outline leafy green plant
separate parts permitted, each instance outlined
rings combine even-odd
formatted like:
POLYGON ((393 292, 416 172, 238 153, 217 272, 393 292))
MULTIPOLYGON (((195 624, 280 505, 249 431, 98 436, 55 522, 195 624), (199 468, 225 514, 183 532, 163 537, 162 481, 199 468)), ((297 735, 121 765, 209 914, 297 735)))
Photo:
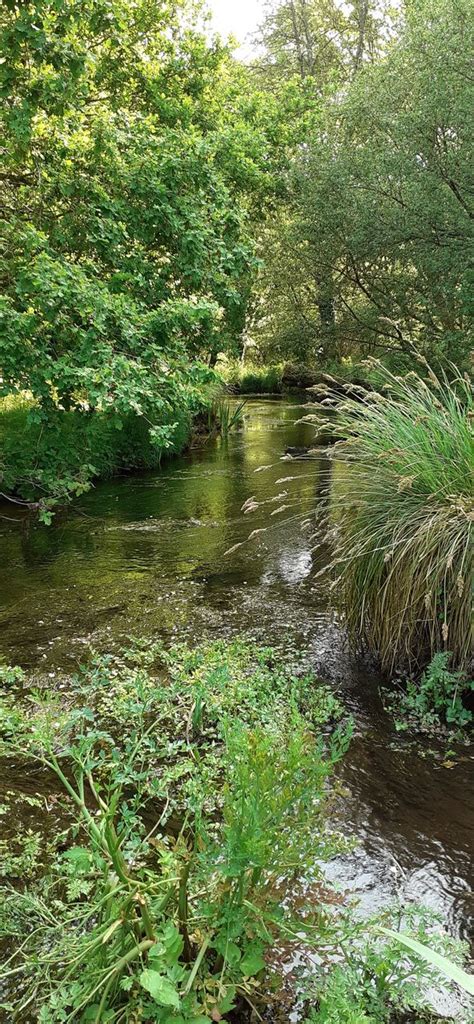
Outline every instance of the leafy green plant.
POLYGON ((467 993, 472 993, 474 978, 463 970, 461 965, 466 953, 465 945, 441 932, 436 915, 424 908, 413 905, 395 911, 386 911, 367 922, 354 922, 350 936, 341 945, 341 957, 329 970, 324 979, 313 979, 305 993, 313 1005, 308 1018, 313 1024, 384 1024, 397 1020, 435 1021, 438 1017, 430 1003, 430 993, 443 987, 443 980, 448 978, 467 993), (394 920, 398 917, 398 927, 404 931, 394 929, 394 920), (391 927, 387 925, 391 915, 391 927))
POLYGON ((465 706, 463 698, 474 691, 474 682, 467 682, 464 673, 451 671, 448 666, 451 656, 449 651, 436 654, 418 681, 408 679, 404 687, 396 691, 386 689, 382 691, 385 705, 394 717, 397 730, 401 731, 411 728, 430 733, 439 731, 440 729, 461 730, 472 723, 472 712, 465 706))
POLYGON ((24 681, 25 677, 24 671, 18 666, 11 666, 0 663, 0 685, 6 686, 13 686, 24 681))
POLYGON ((36 870, 42 846, 42 838, 41 834, 30 829, 24 829, 21 834, 16 835, 14 845, 6 840, 0 840, 0 878, 19 878, 24 879, 32 876, 36 870))
POLYGON ((406 934, 385 929, 384 933, 403 947, 413 952, 452 980, 469 995, 474 996, 474 976, 469 974, 456 963, 444 956, 435 949, 406 934))
POLYGON ((72 707, 47 693, 33 692, 21 704, 7 691, 2 706, 3 751, 40 764, 56 778, 66 797, 72 822, 68 850, 58 853, 42 876, 23 891, 11 890, 3 901, 0 934, 17 943, 4 972, 4 980, 15 979, 20 996, 11 1008, 12 1020, 20 1020, 30 1006, 43 1024, 67 1020, 132 1022, 141 1014, 157 1022, 199 1021, 227 1013, 240 998, 253 1001, 265 963, 264 954, 281 933, 312 938, 332 931, 323 904, 297 922, 280 904, 281 885, 293 883, 314 858, 323 859, 342 846, 338 836, 330 837, 325 825, 326 779, 347 745, 350 733, 342 727, 324 741, 298 709, 298 680, 288 689, 289 674, 280 667, 271 709, 269 652, 253 652, 240 641, 226 660, 223 647, 170 653, 137 644, 121 658, 96 658, 74 683, 72 707), (235 720, 246 682, 251 725, 235 720))
MULTIPOLYGON (((350 725, 340 723, 342 708, 327 688, 282 662, 273 651, 236 640, 189 648, 134 641, 121 655, 96 655, 72 683, 66 696, 8 686, 1 701, 1 753, 42 766, 59 788, 65 827, 48 856, 22 884, 6 890, 0 913, 0 935, 12 950, 2 971, 4 1007, 13 1023, 33 1014, 41 1024, 63 1024, 67 1021, 130 1024, 142 1019, 159 1024, 206 1024, 263 999, 270 951, 282 942, 294 949, 314 950, 331 972, 316 975, 310 995, 319 1014, 313 1020, 342 1024, 385 1021, 385 1008, 401 987, 405 1001, 418 999, 422 979, 436 977, 412 952, 402 959, 379 929, 395 925, 393 913, 367 925, 339 906, 323 881, 323 862, 348 844, 328 827, 329 777, 350 740, 350 725), (336 964, 342 955, 347 965, 342 975, 336 964), (356 983, 351 1005, 346 987, 356 983)), ((431 942, 427 929, 416 924, 415 913, 403 912, 412 937, 431 942)), ((440 937, 436 948, 445 956, 450 943, 440 937)))
POLYGON ((333 564, 336 594, 345 611, 349 631, 355 643, 364 643, 379 657, 384 668, 424 665, 439 651, 451 650, 454 669, 466 668, 472 653, 472 611, 474 494, 473 490, 474 408, 471 384, 463 378, 440 379, 426 366, 428 381, 413 372, 402 378, 380 367, 378 377, 382 393, 365 391, 341 401, 339 391, 333 391, 337 409, 336 428, 346 439, 333 447, 339 469, 332 495, 336 528, 336 546, 333 564))

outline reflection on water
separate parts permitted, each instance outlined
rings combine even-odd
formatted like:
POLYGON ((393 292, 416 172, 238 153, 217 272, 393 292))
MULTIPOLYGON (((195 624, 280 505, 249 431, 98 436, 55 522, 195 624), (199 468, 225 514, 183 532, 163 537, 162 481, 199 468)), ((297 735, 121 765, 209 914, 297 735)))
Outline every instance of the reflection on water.
POLYGON ((169 463, 162 472, 124 478, 97 485, 76 510, 46 528, 20 518, 17 523, 0 519, 0 656, 51 675, 70 670, 82 659, 90 642, 101 647, 121 643, 130 634, 186 638, 223 635, 244 631, 263 641, 286 646, 289 640, 308 653, 309 659, 342 693, 356 720, 356 738, 340 772, 346 793, 339 806, 340 825, 360 838, 359 850, 331 867, 342 886, 359 890, 364 906, 372 908, 399 894, 442 909, 452 926, 469 936, 473 918, 470 859, 473 823, 472 760, 467 756, 451 769, 437 768, 406 740, 395 735, 377 697, 377 679, 350 658, 336 615, 329 608, 324 578, 315 576, 327 554, 316 548, 301 523, 324 515, 320 500, 328 481, 328 462, 324 455, 314 461, 280 461, 286 447, 312 444, 313 432, 308 424, 294 424, 300 413, 297 400, 251 400, 245 408, 243 428, 225 442, 218 439, 169 463), (224 553, 255 530, 264 530, 227 557, 224 553), (262 505, 244 516, 241 506, 251 495, 262 505))

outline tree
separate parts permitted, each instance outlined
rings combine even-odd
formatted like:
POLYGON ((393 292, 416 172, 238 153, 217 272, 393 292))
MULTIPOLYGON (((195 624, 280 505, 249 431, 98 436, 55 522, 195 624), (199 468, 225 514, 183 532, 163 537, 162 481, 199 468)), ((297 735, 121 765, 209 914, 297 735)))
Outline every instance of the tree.
POLYGON ((301 190, 301 170, 310 158, 308 144, 321 137, 326 130, 326 109, 339 102, 360 69, 381 58, 391 41, 395 28, 395 14, 388 3, 362 0, 342 6, 334 0, 280 0, 271 6, 261 28, 260 41, 264 51, 255 63, 254 72, 259 83, 279 96, 281 103, 290 85, 300 95, 300 108, 293 124, 292 174, 286 174, 286 196, 273 223, 266 226, 260 249, 264 266, 259 281, 262 314, 257 333, 261 351, 279 358, 313 359, 317 357, 334 358, 339 354, 334 301, 334 282, 331 268, 316 265, 309 251, 307 239, 300 227, 304 212, 301 190), (265 301, 268 293, 272 302, 265 301))
POLYGON ((6 4, 1 20, 2 48, 10 60, 2 64, 4 217, 1 224, 1 282, 0 394, 28 391, 33 397, 30 419, 52 422, 62 412, 109 414, 118 425, 126 414, 144 417, 156 442, 166 442, 172 409, 195 408, 208 376, 203 364, 221 348, 238 346, 250 273, 255 262, 249 228, 249 209, 262 203, 271 177, 265 119, 255 98, 250 104, 238 84, 240 72, 225 45, 209 38, 198 28, 198 9, 182 0, 35 0, 27 5, 6 4))
POLYGON ((316 279, 332 281, 337 352, 368 352, 411 353, 414 346, 430 356, 463 362, 470 349, 469 269, 472 246, 472 98, 468 56, 472 47, 472 0, 427 0, 408 6, 402 33, 383 61, 363 68, 344 94, 329 104, 326 118, 300 158, 295 180, 298 190, 297 206, 291 231, 307 273, 316 279))

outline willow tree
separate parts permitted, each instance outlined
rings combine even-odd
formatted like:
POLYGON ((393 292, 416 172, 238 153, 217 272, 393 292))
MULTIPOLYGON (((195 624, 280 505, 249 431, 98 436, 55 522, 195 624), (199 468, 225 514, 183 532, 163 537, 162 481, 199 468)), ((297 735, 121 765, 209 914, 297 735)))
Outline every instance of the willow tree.
POLYGON ((301 186, 299 170, 309 159, 309 144, 324 132, 327 110, 333 102, 338 103, 361 70, 382 58, 395 34, 395 13, 388 3, 377 0, 358 0, 342 5, 334 0, 276 0, 269 8, 259 33, 260 53, 254 65, 256 81, 283 102, 290 86, 300 95, 300 108, 293 115, 293 135, 292 158, 294 173, 286 176, 287 192, 272 221, 266 225, 261 244, 263 267, 260 279, 262 317, 257 329, 260 348, 270 357, 312 360, 316 357, 333 358, 337 355, 335 288, 332 269, 316 265, 309 251, 307 240, 300 229, 301 211, 301 186))

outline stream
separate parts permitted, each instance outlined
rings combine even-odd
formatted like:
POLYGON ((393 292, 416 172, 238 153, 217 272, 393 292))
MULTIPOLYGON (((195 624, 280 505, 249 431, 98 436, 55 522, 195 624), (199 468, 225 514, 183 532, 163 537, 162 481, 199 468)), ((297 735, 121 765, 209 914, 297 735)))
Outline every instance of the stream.
MULTIPOLYGON (((338 617, 331 609, 326 579, 316 575, 328 556, 323 547, 316 547, 300 523, 315 516, 316 501, 328 478, 330 464, 323 452, 315 460, 281 461, 287 447, 312 444, 315 429, 295 422, 303 413, 300 397, 254 398, 246 403, 242 427, 225 440, 217 437, 166 464, 161 471, 101 482, 48 529, 5 504, 0 508, 0 658, 58 682, 77 667, 91 645, 104 650, 125 643, 130 636, 157 636, 190 641, 242 633, 287 651, 302 651, 308 661, 338 692, 355 719, 355 737, 338 774, 343 790, 338 802, 338 827, 358 839, 357 849, 329 865, 329 875, 344 888, 357 892, 363 909, 370 911, 398 897, 422 902, 441 911, 448 930, 470 940, 474 938, 472 839, 474 821, 473 758, 466 746, 443 767, 439 744, 398 734, 382 707, 379 694, 380 678, 349 653, 338 617), (240 508, 251 495, 264 504, 245 516, 240 508), (266 531, 225 555, 256 529, 266 531), (282 504, 290 507, 271 516, 282 504)), ((0 792, 20 783, 3 770, 0 792)))

